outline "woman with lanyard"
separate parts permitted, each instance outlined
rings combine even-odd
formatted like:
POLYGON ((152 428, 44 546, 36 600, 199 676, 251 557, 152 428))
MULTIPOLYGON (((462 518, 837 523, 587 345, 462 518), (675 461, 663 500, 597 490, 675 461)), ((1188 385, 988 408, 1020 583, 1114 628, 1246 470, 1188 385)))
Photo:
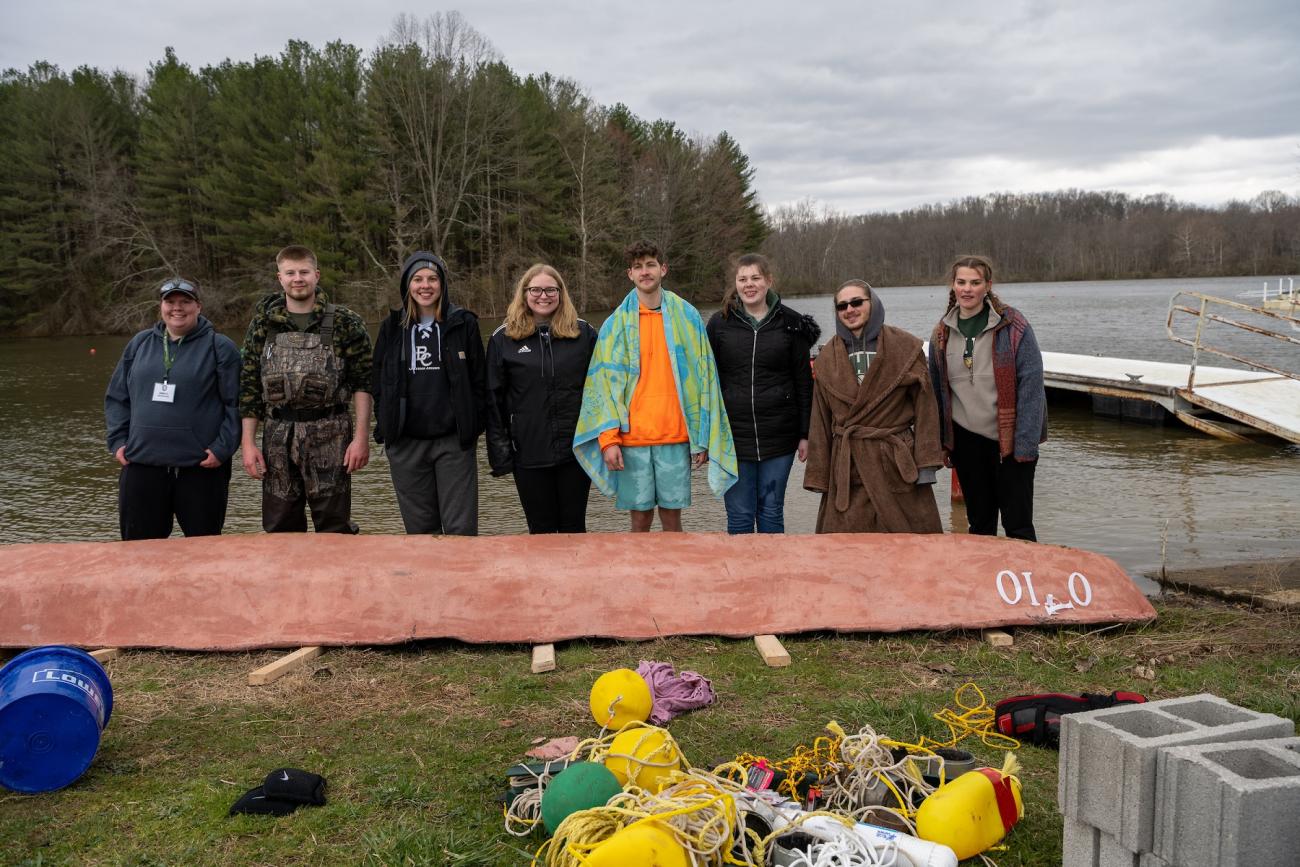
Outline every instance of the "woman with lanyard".
POLYGON ((428 251, 418 251, 404 261, 399 287, 403 308, 392 311, 382 324, 374 345, 372 385, 376 421, 374 438, 384 444, 401 516, 407 534, 478 535, 478 492, 477 441, 486 424, 484 353, 477 316, 452 302, 446 266, 442 259, 428 251))
POLYGON ((135 335, 124 350, 104 395, 108 449, 121 466, 119 481, 119 520, 122 540, 167 538, 176 520, 185 536, 220 535, 225 521, 232 457, 240 439, 237 398, 240 357, 234 342, 219 333, 202 314, 198 287, 193 282, 175 277, 159 287, 160 323, 135 335))
POLYGON ((942 465, 936 410, 920 340, 905 331, 885 324, 884 304, 866 281, 854 279, 843 283, 835 294, 836 334, 823 348, 815 362, 814 398, 804 487, 823 494, 816 527, 818 533, 851 532, 941 533, 942 529, 932 489, 938 467, 942 465))
POLYGON ((526 270, 517 283, 503 323, 489 339, 487 355, 489 400, 488 455, 494 477, 512 472, 530 533, 585 533, 585 516, 591 480, 574 456, 572 445, 581 406, 585 379, 597 336, 595 329, 579 317, 558 270, 539 262, 526 270))
POLYGON ((738 459, 738 480, 724 495, 728 534, 784 533, 784 499, 793 459, 806 460, 812 395, 810 350, 821 331, 811 316, 802 315, 785 306, 774 289, 770 261, 757 253, 739 257, 733 281, 722 297, 722 309, 710 318, 707 328, 738 459))
POLYGON ((962 256, 950 266, 948 306, 944 316, 935 327, 929 346, 929 369, 938 402, 945 459, 961 482, 971 534, 996 535, 999 515, 1007 537, 1037 541, 1033 520, 1033 482, 1040 444, 1047 438, 1047 417, 1042 357, 1032 329, 1023 315, 994 295, 992 262, 981 256, 962 256))

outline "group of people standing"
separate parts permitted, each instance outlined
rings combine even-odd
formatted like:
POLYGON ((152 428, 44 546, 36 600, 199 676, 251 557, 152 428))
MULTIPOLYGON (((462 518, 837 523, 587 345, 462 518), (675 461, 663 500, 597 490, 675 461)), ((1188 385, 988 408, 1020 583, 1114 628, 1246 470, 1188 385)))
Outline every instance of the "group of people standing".
POLYGON ((258 303, 240 351, 203 316, 199 288, 189 280, 170 279, 159 288, 160 323, 131 339, 111 379, 105 399, 109 450, 120 463, 119 510, 122 539, 166 538, 176 518, 186 536, 221 532, 234 453, 241 446, 244 470, 262 483, 262 525, 267 532, 306 531, 308 512, 316 532, 357 533, 351 514, 351 474, 368 464, 371 408, 375 441, 384 446, 404 527, 411 534, 475 535, 478 531, 478 438, 485 433, 492 475, 512 474, 530 533, 583 533, 591 484, 629 513, 632 531, 649 531, 657 510, 663 531, 681 530, 681 510, 690 505, 692 468, 707 466, 710 490, 725 501, 728 533, 783 533, 785 488, 795 459, 807 462, 803 487, 821 494, 817 532, 942 532, 932 488, 939 466, 953 466, 962 481, 971 533, 996 534, 999 515, 1006 535, 1033 540, 1033 475, 1046 424, 1041 354, 1026 319, 994 295, 992 265, 981 256, 962 257, 950 268, 948 306, 931 337, 927 359, 920 339, 885 323, 884 303, 865 280, 847 280, 834 294, 836 332, 810 362, 821 332, 814 319, 783 304, 768 259, 755 253, 740 257, 720 308, 705 325, 697 309, 662 285, 669 268, 660 249, 643 240, 625 250, 632 289, 598 331, 580 318, 559 271, 542 263, 528 268, 516 283, 504 320, 484 345, 476 315, 453 302, 446 262, 430 252, 415 252, 403 264, 399 284, 402 305, 384 320, 372 345, 361 317, 328 299, 311 249, 291 245, 276 256, 281 289, 258 303))

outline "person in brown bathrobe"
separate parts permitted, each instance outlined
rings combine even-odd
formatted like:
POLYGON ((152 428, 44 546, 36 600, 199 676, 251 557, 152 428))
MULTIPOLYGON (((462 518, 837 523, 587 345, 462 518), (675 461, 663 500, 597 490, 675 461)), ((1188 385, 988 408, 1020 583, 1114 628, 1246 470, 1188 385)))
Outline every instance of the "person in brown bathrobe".
POLYGON ((937 533, 943 532, 932 488, 937 468, 942 464, 937 408, 920 339, 902 330, 884 324, 884 305, 864 280, 850 280, 836 290, 836 336, 826 343, 815 362, 813 404, 804 488, 822 494, 816 532, 892 532, 937 533))

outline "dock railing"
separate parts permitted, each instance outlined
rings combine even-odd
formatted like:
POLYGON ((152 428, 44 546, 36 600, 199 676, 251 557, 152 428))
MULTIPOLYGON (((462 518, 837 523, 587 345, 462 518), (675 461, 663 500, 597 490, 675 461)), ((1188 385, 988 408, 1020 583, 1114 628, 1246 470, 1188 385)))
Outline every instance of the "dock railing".
POLYGON ((1278 320, 1289 325, 1292 332, 1300 332, 1300 317, 1202 293, 1181 291, 1171 296, 1166 323, 1167 336, 1174 342, 1192 347, 1192 358, 1188 374, 1187 390, 1193 389, 1199 354, 1202 350, 1246 365, 1252 368, 1269 372, 1300 382, 1300 372, 1285 370, 1263 362, 1243 357, 1226 349, 1208 344, 1204 339, 1206 322, 1216 322, 1300 347, 1300 338, 1235 319, 1215 311, 1219 306, 1278 320), (1174 318, 1179 312, 1197 318, 1194 340, 1174 332, 1174 318))

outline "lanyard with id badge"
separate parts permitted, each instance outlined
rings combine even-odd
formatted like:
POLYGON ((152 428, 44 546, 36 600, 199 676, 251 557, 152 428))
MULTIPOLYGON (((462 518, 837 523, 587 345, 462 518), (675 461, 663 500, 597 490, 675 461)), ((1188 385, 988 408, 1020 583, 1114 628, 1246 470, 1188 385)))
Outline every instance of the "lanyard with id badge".
MULTIPOLYGON (((176 385, 169 383, 170 371, 176 359, 176 355, 172 354, 169 340, 165 330, 162 335, 163 349, 163 356, 164 376, 162 381, 155 384, 153 394, 153 402, 173 403, 176 390, 176 385)), ((177 353, 180 344, 183 340, 183 335, 177 342, 177 353)))

